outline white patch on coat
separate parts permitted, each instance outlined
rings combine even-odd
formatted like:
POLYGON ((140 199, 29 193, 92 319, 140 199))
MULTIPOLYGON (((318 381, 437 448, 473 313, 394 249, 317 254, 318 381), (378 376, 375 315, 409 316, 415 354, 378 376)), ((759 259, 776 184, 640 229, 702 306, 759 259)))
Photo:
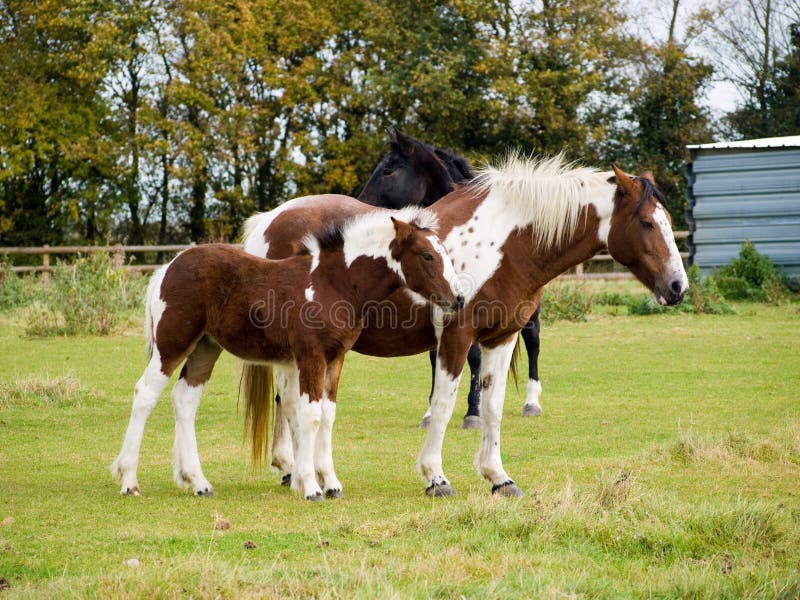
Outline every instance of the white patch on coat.
POLYGON ((305 290, 305 297, 308 302, 313 302, 314 298, 314 290, 312 285, 309 285, 305 290))
POLYGON ((405 285, 405 279, 399 264, 391 255, 390 245, 396 235, 394 225, 390 217, 428 229, 435 228, 437 221, 436 216, 431 212, 423 208, 413 206, 394 211, 378 210, 355 217, 349 220, 342 228, 345 262, 348 267, 358 258, 362 256, 373 258, 384 258, 390 269, 399 275, 405 285))
POLYGON ((248 218, 245 222, 243 230, 244 232, 242 237, 244 250, 249 253, 263 258, 267 256, 269 249, 269 244, 264 237, 265 232, 274 219, 287 210, 301 208, 307 203, 317 201, 318 198, 311 196, 305 196, 287 201, 272 210, 254 215, 248 218))
POLYGON ((576 230, 583 207, 594 204, 601 221, 600 235, 606 237, 613 204, 614 185, 608 183, 609 174, 585 167, 573 167, 565 162, 562 156, 539 161, 512 155, 501 166, 482 169, 474 181, 478 193, 486 193, 486 197, 467 222, 452 229, 444 240, 444 244, 457 270, 462 271, 459 278, 469 283, 469 290, 461 290, 468 303, 499 267, 503 257, 502 247, 507 239, 515 230, 531 226, 534 244, 543 249, 557 247, 576 230))
POLYGON ((161 288, 166 272, 172 261, 153 272, 146 291, 145 310, 145 332, 146 348, 148 356, 153 355, 156 338, 156 334, 157 326, 166 308, 166 302, 161 299, 161 288))

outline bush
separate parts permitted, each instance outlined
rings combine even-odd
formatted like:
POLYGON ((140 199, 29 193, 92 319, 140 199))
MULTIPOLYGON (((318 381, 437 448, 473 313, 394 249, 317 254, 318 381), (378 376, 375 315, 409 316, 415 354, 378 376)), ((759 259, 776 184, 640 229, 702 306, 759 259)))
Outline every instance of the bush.
POLYGON ((639 296, 637 295, 626 292, 603 292, 592 295, 592 301, 593 305, 613 306, 628 306, 631 302, 635 302, 639 300, 639 296))
POLYGON ((51 286, 47 290, 41 306, 34 306, 28 317, 26 331, 29 335, 84 334, 106 335, 127 324, 133 312, 142 307, 147 278, 122 269, 121 257, 112 257, 104 253, 96 253, 86 257, 81 257, 72 265, 60 264, 54 269, 51 286))
POLYGON ((688 270, 689 288, 686 296, 681 304, 674 306, 663 306, 656 303, 651 296, 643 296, 635 298, 628 304, 628 312, 632 315, 642 315, 661 314, 673 312, 712 314, 733 314, 733 309, 725 301, 717 288, 714 280, 709 277, 701 281, 699 269, 695 264, 688 270))
POLYGON ((546 323, 551 323, 558 320, 577 321, 585 321, 592 305, 592 297, 583 291, 583 286, 556 283, 545 287, 542 299, 542 305, 541 320, 546 323))
POLYGON ((0 264, 0 311, 6 311, 11 310, 25 306, 31 303, 37 294, 29 282, 34 280, 32 277, 26 279, 11 271, 10 265, 0 264))
POLYGON ((729 300, 746 300, 764 302, 777 300, 781 292, 786 288, 783 277, 767 255, 760 254, 749 241, 744 241, 738 257, 707 278, 713 280, 721 294, 729 300))

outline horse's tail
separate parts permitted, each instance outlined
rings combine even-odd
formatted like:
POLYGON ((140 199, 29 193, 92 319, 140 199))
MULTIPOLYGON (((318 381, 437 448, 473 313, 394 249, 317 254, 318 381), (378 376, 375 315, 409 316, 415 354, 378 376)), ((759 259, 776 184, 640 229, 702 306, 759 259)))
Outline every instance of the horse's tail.
POLYGON ((242 389, 241 394, 244 399, 245 410, 244 427, 244 437, 248 438, 248 432, 251 440, 251 459, 254 467, 259 467, 268 460, 274 396, 273 371, 271 366, 260 364, 244 363, 242 374, 242 389))
POLYGON ((169 265, 164 265, 155 271, 151 277, 145 295, 145 321, 144 326, 145 330, 146 350, 148 358, 152 357, 155 340, 155 329, 156 325, 153 313, 154 302, 160 298, 161 286, 166 270, 169 265))
POLYGON ((519 387, 518 374, 518 361, 520 353, 520 347, 521 335, 518 334, 516 340, 512 353, 510 365, 510 369, 515 386, 517 388, 519 387))

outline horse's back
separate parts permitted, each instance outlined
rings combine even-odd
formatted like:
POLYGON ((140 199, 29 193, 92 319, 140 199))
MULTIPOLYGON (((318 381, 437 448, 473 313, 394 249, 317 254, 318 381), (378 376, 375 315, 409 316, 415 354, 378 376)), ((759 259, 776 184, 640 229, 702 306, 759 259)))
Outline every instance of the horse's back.
POLYGON ((292 256, 301 251, 304 237, 310 234, 317 235, 323 232, 327 227, 340 225, 352 217, 372 211, 377 209, 348 196, 331 194, 306 196, 290 200, 271 211, 252 218, 248 224, 244 248, 249 253, 276 259, 292 256))

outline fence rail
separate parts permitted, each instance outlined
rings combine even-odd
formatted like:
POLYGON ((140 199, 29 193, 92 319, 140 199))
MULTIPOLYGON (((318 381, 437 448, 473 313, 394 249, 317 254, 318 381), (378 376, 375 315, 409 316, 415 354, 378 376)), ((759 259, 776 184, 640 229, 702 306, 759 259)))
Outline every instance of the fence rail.
MULTIPOLYGON (((67 246, 16 247, 0 247, 0 259, 4 256, 42 256, 42 264, 30 266, 11 266, 10 271, 20 273, 34 273, 41 272, 46 278, 54 268, 51 264, 51 256, 56 255, 83 254, 102 252, 111 254, 154 253, 165 253, 178 252, 193 247, 195 243, 190 244, 164 245, 145 245, 67 246)), ((585 272, 584 263, 577 266, 574 274, 566 274, 561 277, 568 279, 628 279, 633 277, 628 271, 620 272, 616 271, 599 273, 585 272)), ((127 264, 121 268, 139 271, 151 271, 159 268, 162 264, 127 264)), ((594 255, 587 263, 596 261, 601 262, 613 261, 612 257, 605 253, 594 255)), ((674 231, 676 240, 681 240, 688 237, 689 231, 674 231)), ((688 252, 681 252, 682 259, 688 258, 688 252)))

